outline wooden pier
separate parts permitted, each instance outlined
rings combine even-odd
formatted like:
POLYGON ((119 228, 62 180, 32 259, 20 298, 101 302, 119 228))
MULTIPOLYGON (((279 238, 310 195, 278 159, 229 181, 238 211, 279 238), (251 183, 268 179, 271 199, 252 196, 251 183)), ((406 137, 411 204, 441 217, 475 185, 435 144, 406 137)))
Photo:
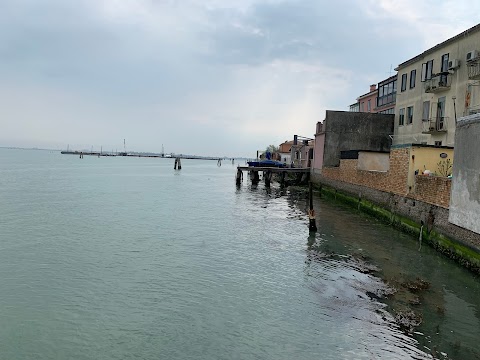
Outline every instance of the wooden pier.
POLYGON ((295 183, 299 183, 306 182, 309 178, 311 168, 290 168, 286 167, 282 168, 276 167, 263 167, 241 166, 237 166, 236 185, 240 185, 243 180, 243 171, 248 171, 252 184, 258 184, 260 180, 259 172, 263 172, 263 177, 266 187, 270 187, 270 184, 272 180, 272 174, 275 173, 280 174, 280 184, 283 186, 286 180, 285 178, 287 174, 293 174, 296 178, 295 183))

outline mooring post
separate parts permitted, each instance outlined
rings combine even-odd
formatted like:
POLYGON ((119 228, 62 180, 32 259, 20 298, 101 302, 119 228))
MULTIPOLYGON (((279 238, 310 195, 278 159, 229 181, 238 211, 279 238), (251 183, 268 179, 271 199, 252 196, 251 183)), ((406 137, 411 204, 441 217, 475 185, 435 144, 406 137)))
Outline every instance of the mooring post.
POLYGON ((313 188, 311 180, 309 183, 309 213, 308 211, 309 219, 309 231, 312 232, 316 232, 317 230, 315 215, 315 212, 313 206, 313 188))
POLYGON ((286 173, 284 170, 281 175, 281 186, 283 187, 285 184, 285 179, 286 173))
POLYGON ((264 177, 265 185, 266 187, 270 187, 271 179, 272 176, 272 172, 271 171, 268 171, 264 172, 264 177))
POLYGON ((252 171, 252 174, 253 176, 251 180, 252 182, 252 184, 258 184, 260 180, 258 171, 252 171))
POLYGON ((176 159, 175 157, 174 170, 181 170, 181 161, 179 157, 177 157, 176 159))
POLYGON ((237 170, 236 181, 236 185, 240 185, 243 180, 243 171, 240 169, 237 170))

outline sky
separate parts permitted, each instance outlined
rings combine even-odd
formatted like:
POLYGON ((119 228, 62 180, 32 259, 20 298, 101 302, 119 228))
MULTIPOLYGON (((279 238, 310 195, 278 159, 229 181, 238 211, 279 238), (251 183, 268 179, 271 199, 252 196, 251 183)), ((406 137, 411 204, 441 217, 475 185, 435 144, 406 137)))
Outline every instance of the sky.
POLYGON ((480 22, 480 1, 476 0, 262 0, 0 0, 0 146, 36 147, 58 149, 122 149, 125 138, 128 151, 160 152, 163 145, 166 152, 218 156, 255 156, 257 150, 292 139, 294 134, 313 138, 316 123, 324 119, 326 109, 347 110, 357 97, 369 91, 369 86, 389 77, 398 64, 480 22))

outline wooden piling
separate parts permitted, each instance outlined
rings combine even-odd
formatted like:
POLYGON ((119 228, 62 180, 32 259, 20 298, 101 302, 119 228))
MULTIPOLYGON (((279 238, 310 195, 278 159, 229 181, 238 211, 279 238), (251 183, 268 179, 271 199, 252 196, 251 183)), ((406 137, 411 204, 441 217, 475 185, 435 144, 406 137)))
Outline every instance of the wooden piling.
POLYGON ((309 219, 309 231, 312 232, 316 232, 317 230, 315 215, 315 212, 313 206, 313 186, 311 180, 309 183, 309 213, 308 211, 309 219))
POLYGON ((179 157, 178 156, 175 160, 174 166, 174 170, 181 170, 181 161, 179 157))
POLYGON ((252 171, 252 179, 251 177, 252 184, 258 184, 260 180, 259 173, 258 171, 252 171))
POLYGON ((239 169, 237 170, 236 181, 236 185, 240 185, 243 180, 243 171, 239 169))
POLYGON ((265 185, 266 187, 270 187, 272 175, 272 172, 270 171, 265 171, 264 174, 264 179, 265 185))

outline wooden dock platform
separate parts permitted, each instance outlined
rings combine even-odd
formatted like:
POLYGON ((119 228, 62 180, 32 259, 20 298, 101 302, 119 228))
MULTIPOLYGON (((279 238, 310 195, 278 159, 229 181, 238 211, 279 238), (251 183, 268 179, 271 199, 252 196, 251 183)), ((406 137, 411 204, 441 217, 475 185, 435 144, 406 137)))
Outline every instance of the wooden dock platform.
POLYGON ((291 168, 287 167, 283 168, 273 167, 258 167, 242 166, 238 166, 237 169, 244 171, 269 171, 277 173, 309 173, 311 169, 309 168, 291 168))
POLYGON ((296 178, 295 183, 305 183, 308 179, 310 174, 311 168, 292 168, 286 167, 282 168, 276 167, 264 167, 242 166, 238 166, 237 168, 236 183, 238 187, 243 180, 243 171, 247 171, 250 175, 250 177, 252 184, 258 184, 260 181, 259 172, 262 172, 266 187, 270 187, 270 185, 272 178, 272 174, 276 173, 280 175, 280 183, 283 187, 286 183, 286 177, 288 173, 289 177, 292 173, 296 178))

